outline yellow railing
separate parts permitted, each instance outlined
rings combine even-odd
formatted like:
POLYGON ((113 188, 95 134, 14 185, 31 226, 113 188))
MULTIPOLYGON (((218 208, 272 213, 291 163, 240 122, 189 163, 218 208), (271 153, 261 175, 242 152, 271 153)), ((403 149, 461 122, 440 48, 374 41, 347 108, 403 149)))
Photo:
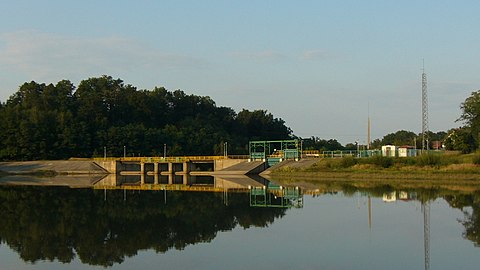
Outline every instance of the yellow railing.
POLYGON ((136 162, 150 163, 177 162, 201 161, 225 160, 226 159, 248 159, 248 155, 233 155, 229 156, 189 156, 167 157, 116 157, 98 158, 94 158, 95 161, 115 161, 136 162))
POLYGON ((320 157, 320 151, 318 150, 303 150, 302 153, 302 157, 320 157))

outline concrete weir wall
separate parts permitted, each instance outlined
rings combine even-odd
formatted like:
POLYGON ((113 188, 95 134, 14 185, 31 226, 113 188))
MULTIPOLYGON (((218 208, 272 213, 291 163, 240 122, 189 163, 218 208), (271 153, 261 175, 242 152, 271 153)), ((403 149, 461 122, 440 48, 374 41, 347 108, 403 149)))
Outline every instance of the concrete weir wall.
POLYGON ((318 161, 317 159, 303 159, 297 162, 286 160, 268 169, 265 161, 248 161, 245 159, 231 159, 209 160, 182 162, 183 161, 165 162, 150 162, 132 161, 89 159, 73 160, 41 161, 0 162, 0 171, 6 174, 13 175, 30 174, 52 172, 62 175, 84 175, 88 174, 103 175, 107 174, 140 175, 193 175, 234 175, 259 174, 266 175, 272 170, 276 169, 283 166, 294 167, 306 167, 310 166, 318 161))
POLYGON ((215 164, 214 171, 219 171, 233 166, 238 164, 246 162, 246 160, 242 159, 224 159, 220 160, 215 160, 215 164))
POLYGON ((159 162, 123 162, 119 160, 114 160, 96 161, 96 164, 112 174, 134 175, 143 174, 163 174, 161 175, 174 174, 178 175, 183 174, 187 174, 191 172, 196 174, 209 173, 213 173, 231 168, 247 162, 247 160, 239 159, 225 159, 221 160, 215 160, 209 161, 213 166, 213 171, 200 171, 194 170, 196 162, 169 162, 167 163, 163 162, 157 163, 159 162))

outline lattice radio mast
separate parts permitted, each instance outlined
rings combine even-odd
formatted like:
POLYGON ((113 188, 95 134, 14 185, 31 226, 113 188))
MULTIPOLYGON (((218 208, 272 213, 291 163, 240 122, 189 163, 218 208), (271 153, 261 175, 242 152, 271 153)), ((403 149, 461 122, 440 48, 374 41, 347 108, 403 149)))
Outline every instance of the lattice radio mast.
MULTIPOLYGON (((422 150, 429 150, 428 135, 428 110, 427 87, 427 80, 423 60, 422 73, 422 150)), ((430 270, 430 205, 428 200, 422 203, 422 208, 424 220, 424 270, 430 270)))
POLYGON ((422 150, 427 150, 429 149, 428 138, 428 114, 427 83, 427 79, 424 66, 424 62, 423 60, 422 73, 422 150))

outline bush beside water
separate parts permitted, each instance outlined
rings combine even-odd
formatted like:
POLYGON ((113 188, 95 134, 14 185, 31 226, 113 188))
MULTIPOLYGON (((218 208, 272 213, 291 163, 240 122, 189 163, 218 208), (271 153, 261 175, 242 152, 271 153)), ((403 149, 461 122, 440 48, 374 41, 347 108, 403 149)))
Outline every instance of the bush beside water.
POLYGON ((472 163, 476 165, 480 165, 480 152, 477 152, 472 158, 472 163))

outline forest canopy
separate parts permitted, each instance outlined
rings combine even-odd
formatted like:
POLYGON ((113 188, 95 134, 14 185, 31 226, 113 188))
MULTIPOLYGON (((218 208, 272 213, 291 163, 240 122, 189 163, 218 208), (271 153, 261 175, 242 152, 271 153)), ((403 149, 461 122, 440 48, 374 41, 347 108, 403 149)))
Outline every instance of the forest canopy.
POLYGON ((72 157, 82 157, 103 156, 105 148, 109 156, 123 156, 125 146, 128 156, 162 156, 165 144, 169 155, 214 155, 223 154, 223 147, 227 141, 229 152, 240 154, 248 153, 248 140, 269 140, 292 139, 292 131, 283 120, 264 110, 251 111, 244 109, 237 113, 232 108, 219 106, 208 96, 189 95, 180 90, 170 91, 162 87, 156 87, 151 90, 139 90, 135 87, 111 76, 103 76, 83 80, 77 87, 67 80, 62 80, 55 84, 38 83, 33 81, 20 86, 18 91, 5 102, 0 104, 0 160, 66 159, 72 157))

